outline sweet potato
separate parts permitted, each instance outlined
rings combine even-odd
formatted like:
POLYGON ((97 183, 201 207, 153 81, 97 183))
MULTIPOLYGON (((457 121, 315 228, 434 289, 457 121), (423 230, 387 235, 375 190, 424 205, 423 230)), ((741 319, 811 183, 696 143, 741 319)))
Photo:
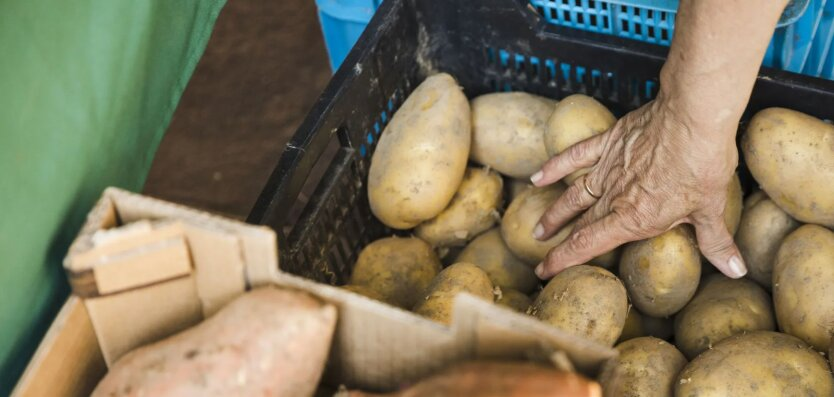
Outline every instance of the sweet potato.
POLYGON ((200 324, 164 340, 140 348, 119 359, 94 391, 92 396, 158 396, 250 396, 261 395, 294 397, 312 395, 316 388, 326 361, 335 326, 337 314, 335 307, 321 302, 306 294, 287 290, 264 288, 243 295, 200 324))
POLYGON ((530 363, 486 362, 472 362, 458 365, 435 375, 401 391, 385 394, 377 394, 354 391, 347 393, 347 397, 523 397, 600 397, 602 394, 600 385, 575 373, 566 372, 530 363))

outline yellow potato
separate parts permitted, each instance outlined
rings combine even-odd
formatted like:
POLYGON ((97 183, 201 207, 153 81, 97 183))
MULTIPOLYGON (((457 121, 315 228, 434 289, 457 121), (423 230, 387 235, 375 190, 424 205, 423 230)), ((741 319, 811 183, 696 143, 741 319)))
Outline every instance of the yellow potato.
POLYGON ((725 206, 724 215, 725 224, 731 235, 735 235, 737 231, 742 214, 743 198, 743 194, 738 174, 734 174, 733 178, 730 182, 727 189, 727 202, 725 206))
POLYGON ((753 331, 773 331, 775 326, 770 296, 753 281, 745 279, 730 279, 718 273, 706 279, 694 297, 675 317, 675 342, 679 350, 691 359, 723 340, 735 334, 753 331))
POLYGON ((382 134, 371 160, 368 179, 368 191, 370 207, 374 215, 384 224, 395 229, 409 229, 440 214, 451 201, 463 178, 466 168, 471 139, 470 112, 467 100, 454 78, 446 73, 431 76, 418 86, 394 115, 382 134))
POLYGON ((744 209, 739 227, 735 237, 736 243, 746 264, 748 271, 747 277, 752 279, 767 289, 771 289, 773 265, 779 246, 787 235, 800 226, 797 222, 780 208, 761 191, 757 191, 745 200, 744 209))
POLYGON ((604 363, 599 380, 603 388, 603 397, 672 397, 678 373, 687 364, 687 360, 674 346, 663 340, 652 337, 639 337, 622 343, 616 346, 619 356, 604 363))
POLYGON ((493 293, 493 286, 485 272, 475 265, 467 263, 456 263, 443 270, 430 284, 423 299, 419 300, 414 308, 414 312, 438 322, 450 325, 452 319, 454 298, 460 293, 465 292, 492 302, 494 298, 493 293))
POLYGON ((767 331, 756 331, 751 333, 741 334, 726 339, 693 360, 679 373, 674 396, 699 397, 755 397, 772 396, 785 397, 830 396, 834 395, 834 382, 823 358, 811 349, 801 340, 789 335, 767 331))
POLYGON ((361 285, 357 285, 349 284, 342 287, 342 288, 357 294, 362 295, 366 297, 374 300, 383 301, 384 303, 384 297, 374 290, 367 286, 361 285))
POLYGON ((511 252, 502 239, 499 228, 495 228, 482 234, 473 240, 457 257, 455 262, 464 262, 474 264, 486 272, 493 284, 504 289, 512 289, 527 293, 533 291, 539 284, 539 280, 530 266, 520 260, 511 252))
POLYGON ((522 192, 533 187, 529 180, 517 179, 511 178, 507 178, 508 194, 511 202, 514 199, 522 192))
POLYGON ((503 179, 496 173, 484 169, 469 167, 466 172, 457 192, 447 208, 434 218, 422 223, 415 228, 415 235, 434 246, 461 246, 479 234, 492 227, 500 217, 498 210, 502 207, 503 193, 503 179))
POLYGON ((496 304, 508 307, 520 313, 526 313, 526 312, 532 303, 531 299, 526 295, 516 290, 506 288, 504 289, 500 289, 500 293, 496 300, 496 304))
MULTIPOLYGON (((548 156, 552 157, 562 152, 577 143, 604 132, 613 126, 616 120, 613 114, 603 105, 591 97, 580 94, 575 94, 565 98, 557 104, 547 123, 544 141, 548 156)), ((565 178, 568 184, 573 183, 578 177, 587 173, 588 168, 574 172, 565 178)))
POLYGON ((605 268, 609 270, 613 270, 618 264, 620 259, 621 251, 620 247, 615 249, 597 257, 591 260, 590 263, 605 268))
POLYGON ((834 331, 834 232, 817 225, 804 225, 786 237, 779 248, 773 271, 773 299, 777 320, 781 330, 802 339, 821 352, 826 351, 834 331))
POLYGON ((748 167, 756 180, 771 199, 794 218, 803 222, 819 224, 834 228, 834 154, 834 126, 811 116, 783 108, 770 108, 758 112, 751 120, 743 137, 741 147, 748 167))
POLYGON ((656 237, 627 244, 623 252, 620 262, 619 273, 629 293, 632 303, 643 313, 655 317, 665 317, 675 313, 685 306, 696 292, 701 274, 700 254, 689 225, 680 225, 656 237))
POLYGON ((640 337, 649 336, 665 340, 670 338, 673 334, 673 328, 671 319, 667 318, 659 318, 643 315, 637 309, 632 306, 629 310, 627 318, 622 332, 617 342, 620 343, 632 339, 640 337))
POLYGON ((543 137, 546 122, 557 101, 522 92, 486 94, 475 98, 471 101, 472 117, 472 144, 470 160, 491 167, 501 173, 514 178, 528 179, 532 174, 540 170, 542 166, 549 158, 544 148, 543 137))
POLYGON ((366 287, 375 292, 386 303, 403 308, 411 308, 422 297, 425 290, 434 278, 442 269, 441 263, 432 249, 428 244, 417 238, 406 238, 390 237, 375 241, 367 246, 362 250, 354 267, 350 280, 350 284, 366 287))
POLYGON ((530 313, 544 322, 569 333, 607 345, 612 346, 621 334, 627 317, 628 305, 626 292, 621 280, 603 268, 587 265, 580 265, 567 268, 553 277, 531 306, 530 313))
POLYGON ((531 265, 536 265, 544 259, 548 251, 563 241, 571 231, 572 225, 566 226, 555 235, 546 241, 538 241, 533 236, 533 231, 543 213, 548 209, 565 190, 565 186, 560 183, 541 188, 535 187, 523 192, 513 200, 507 209, 501 223, 501 233, 504 240, 512 252, 519 258, 531 265))

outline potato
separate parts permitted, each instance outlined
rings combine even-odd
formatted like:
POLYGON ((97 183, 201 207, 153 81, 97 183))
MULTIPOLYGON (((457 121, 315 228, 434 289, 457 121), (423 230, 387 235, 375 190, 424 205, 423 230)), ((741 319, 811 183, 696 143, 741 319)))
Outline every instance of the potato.
POLYGON ((832 369, 833 372, 834 370, 834 336, 832 336, 828 353, 828 357, 829 363, 832 369))
POLYGON ((362 295, 370 299, 376 300, 384 302, 384 298, 379 293, 367 286, 361 285, 355 285, 349 284, 342 287, 344 289, 360 295, 362 295))
POLYGON ((735 235, 737 231, 742 214, 743 198, 743 194, 738 174, 734 174, 733 178, 728 185, 727 192, 727 201, 724 212, 724 220, 727 228, 731 235, 735 235))
POLYGON ((621 281, 608 271, 599 267, 587 265, 580 265, 567 268, 552 278, 531 306, 530 313, 543 321, 569 333, 607 345, 612 346, 621 334, 627 317, 628 305, 626 291, 621 281))
POLYGON ((693 360, 679 373, 674 396, 697 397, 748 397, 777 396, 781 397, 830 396, 834 395, 834 382, 823 358, 802 341, 790 335, 767 331, 756 331, 751 333, 741 334, 726 339, 693 360))
POLYGON ((542 166, 549 158, 544 148, 543 137, 546 122, 557 101, 522 92, 486 94, 475 98, 471 101, 472 117, 472 147, 469 155, 472 161, 488 166, 503 174, 514 178, 527 179, 534 173, 540 170, 542 166))
POLYGON ((773 265, 778 249, 785 237, 799 226, 797 222, 781 209, 761 191, 757 191, 748 197, 744 204, 744 209, 735 240, 748 269, 747 276, 766 288, 771 290, 773 265))
POLYGON ((533 187, 529 180, 524 180, 511 178, 507 178, 507 182, 508 183, 504 184, 508 186, 508 196, 511 202, 514 199, 522 192, 533 187))
POLYGON ((779 248, 773 271, 773 298, 777 320, 781 330, 802 339, 821 352, 825 351, 834 332, 834 232, 817 225, 804 225, 787 236, 779 248))
POLYGON ((384 394, 380 394, 352 391, 346 393, 346 397, 601 397, 600 385, 576 373, 563 371, 533 363, 488 361, 474 361, 454 365, 400 391, 384 394))
POLYGON ((461 246, 479 234, 492 227, 500 217, 498 210, 502 208, 503 194, 503 179, 496 173, 484 169, 469 167, 466 172, 457 192, 447 208, 442 211, 438 216, 418 225, 414 231, 417 236, 434 246, 461 246))
POLYGON ((783 108, 770 108, 758 112, 751 120, 742 139, 741 148, 748 167, 759 185, 776 204, 797 220, 834 227, 834 154, 834 126, 811 116, 783 108))
MULTIPOLYGON (((616 120, 613 114, 600 103, 591 97, 580 94, 575 94, 565 98, 557 104, 548 120, 544 140, 547 156, 552 157, 560 153, 577 143, 604 132, 613 126, 616 120)), ((578 177, 587 173, 589 169, 583 169, 568 175, 564 180, 571 185, 578 177)))
POLYGON ((338 313, 335 307, 321 302, 305 293, 271 288, 262 288, 242 295, 200 324, 161 341, 136 349, 119 359, 94 390, 92 396, 239 396, 262 395, 295 397, 312 395, 317 386, 328 355, 338 313))
POLYGON ((773 331, 775 326, 770 296, 753 281, 745 279, 730 279, 718 273, 706 279, 694 298, 675 316, 675 344, 690 360, 724 339, 736 334, 753 331, 773 331))
POLYGON ((572 225, 566 226, 555 235, 546 241, 536 240, 533 236, 533 231, 540 218, 545 212, 565 190, 564 184, 559 183, 544 187, 535 187, 523 192, 511 202, 505 213, 501 223, 501 233, 504 240, 512 252, 519 258, 530 265, 536 265, 544 259, 549 250, 565 240, 572 229, 572 225))
POLYGON ((640 337, 649 336, 665 340, 670 338, 673 333, 673 327, 671 319, 667 318, 659 318, 643 315, 635 307, 630 307, 626 321, 622 332, 617 342, 620 343, 632 339, 640 337))
POLYGON ((496 300, 496 304, 508 307, 514 310, 522 313, 526 313, 532 302, 528 296, 516 290, 507 288, 502 288, 496 300))
POLYGON ((656 237, 627 244, 623 252, 620 262, 619 273, 629 293, 632 303, 643 313, 655 317, 665 317, 675 313, 685 306, 696 292, 701 274, 700 254, 689 225, 680 225, 656 237))
POLYGON ((471 140, 470 114, 468 101, 452 76, 444 73, 430 76, 414 90, 394 115, 383 132, 371 160, 368 179, 368 191, 370 207, 374 215, 384 224, 395 229, 408 229, 437 216, 447 207, 461 183, 466 169, 471 140))
POLYGON ((424 299, 417 301, 414 312, 438 322, 446 324, 451 324, 454 299, 459 293, 465 292, 492 302, 494 299, 493 286, 485 272, 475 265, 468 263, 456 263, 443 270, 431 283, 426 292, 424 299))
POLYGON ((390 237, 375 241, 367 246, 361 251, 353 270, 350 280, 350 284, 367 287, 377 293, 385 303, 407 309, 413 307, 422 296, 427 287, 442 268, 441 263, 432 249, 428 244, 417 238, 408 238, 390 237))
POLYGON ((613 270, 618 264, 620 259, 621 251, 620 247, 612 250, 591 260, 590 263, 604 268, 608 270, 613 270))
POLYGON ((685 357, 673 346, 667 342, 653 337, 639 337, 622 343, 616 346, 619 356, 604 363, 600 376, 600 381, 605 397, 664 397, 673 395, 675 381, 679 372, 687 363, 685 357))
POLYGON ((503 289, 514 289, 524 293, 532 292, 539 284, 539 280, 531 267, 516 257, 509 249, 502 239, 499 228, 494 228, 477 237, 461 251, 454 262, 465 262, 474 264, 486 272, 493 284, 503 289))

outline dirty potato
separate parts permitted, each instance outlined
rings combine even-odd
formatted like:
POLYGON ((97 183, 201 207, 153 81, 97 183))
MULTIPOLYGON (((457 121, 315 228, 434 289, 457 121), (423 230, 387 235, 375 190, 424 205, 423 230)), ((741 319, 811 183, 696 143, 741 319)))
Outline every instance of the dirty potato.
POLYGON ((364 248, 361 252, 353 270, 349 284, 367 287, 381 297, 384 302, 402 308, 411 308, 422 296, 425 290, 434 278, 442 269, 441 263, 432 249, 428 244, 417 238, 408 238, 390 237, 375 241, 364 248))
POLYGON ((747 276, 769 290, 771 290, 773 265, 780 245, 786 236, 794 230, 799 227, 799 223, 770 200, 763 191, 756 191, 745 200, 744 209, 735 240, 748 269, 747 276))
POLYGON ((627 317, 628 305, 626 291, 621 281, 607 270, 592 265, 580 265, 567 268, 551 279, 531 306, 530 314, 555 327, 577 336, 595 341, 605 345, 612 346, 621 334, 627 317))
POLYGON ((475 265, 467 263, 457 263, 448 267, 438 274, 427 289, 422 299, 418 300, 414 309, 415 313, 444 324, 450 324, 452 320, 454 298, 459 294, 465 292, 493 303, 494 298, 493 291, 493 286, 485 272, 475 265))
POLYGON ((564 184, 558 183, 544 187, 534 187, 523 192, 511 202, 504 215, 501 225, 501 234, 508 247, 518 257, 530 265, 536 265, 544 259, 549 250, 565 240, 572 229, 572 224, 565 227, 548 240, 540 241, 533 237, 533 231, 543 213, 551 206, 560 195, 564 193, 565 189, 564 184))
POLYGON ((601 372, 600 379, 605 397, 665 397, 673 395, 675 383, 678 373, 687 364, 687 360, 674 346, 663 340, 652 337, 639 337, 616 345, 619 356, 611 359, 604 364, 601 372))
POLYGON ((825 351, 834 332, 834 232, 817 225, 804 225, 787 236, 779 248, 773 271, 773 298, 777 320, 782 331, 800 338, 821 352, 825 351))
POLYGON ((472 121, 472 146, 469 158, 474 162, 488 166, 503 174, 514 178, 527 179, 534 173, 538 171, 549 158, 544 148, 543 137, 546 122, 553 110, 556 101, 531 94, 520 92, 486 94, 475 98, 471 101, 472 121))
POLYGON ((440 214, 450 203, 464 176, 471 143, 471 126, 469 102, 452 76, 442 73, 429 77, 415 89, 395 114, 381 136, 376 149, 372 156, 368 179, 368 191, 370 207, 374 215, 384 224, 395 229, 409 229, 440 214))
POLYGON ((540 284, 532 268, 514 255, 503 241, 499 228, 495 228, 482 234, 469 243, 457 257, 455 262, 464 262, 474 264, 486 272, 493 284, 503 289, 513 289, 525 293, 531 292, 540 284))
POLYGON ((627 244, 620 260, 619 274, 628 290, 632 303, 643 313, 655 317, 665 317, 675 313, 686 305, 697 289, 701 273, 700 253, 694 239, 692 229, 687 225, 680 225, 656 237, 627 244))
POLYGON ((816 118, 796 111, 780 108, 770 108, 758 112, 751 120, 742 139, 741 147, 747 166, 760 186, 777 205, 799 221, 834 227, 834 153, 834 126, 816 118))

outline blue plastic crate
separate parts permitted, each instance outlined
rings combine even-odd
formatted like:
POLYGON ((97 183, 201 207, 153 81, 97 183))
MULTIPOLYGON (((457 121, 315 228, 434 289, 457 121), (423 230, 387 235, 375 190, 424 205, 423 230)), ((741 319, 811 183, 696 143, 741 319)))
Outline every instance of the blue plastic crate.
MULTIPOLYGON (((670 46, 674 30, 674 21, 679 0, 529 0, 546 21, 558 25, 662 45, 670 46)), ((780 20, 763 61, 762 65, 834 80, 834 0, 797 0, 787 9, 780 20)), ((317 0, 322 27, 333 70, 337 69, 363 30, 382 0, 317 0)))
POLYGON ((318 14, 331 65, 333 72, 337 69, 357 40, 372 17, 382 0, 315 0, 318 8, 318 14))

